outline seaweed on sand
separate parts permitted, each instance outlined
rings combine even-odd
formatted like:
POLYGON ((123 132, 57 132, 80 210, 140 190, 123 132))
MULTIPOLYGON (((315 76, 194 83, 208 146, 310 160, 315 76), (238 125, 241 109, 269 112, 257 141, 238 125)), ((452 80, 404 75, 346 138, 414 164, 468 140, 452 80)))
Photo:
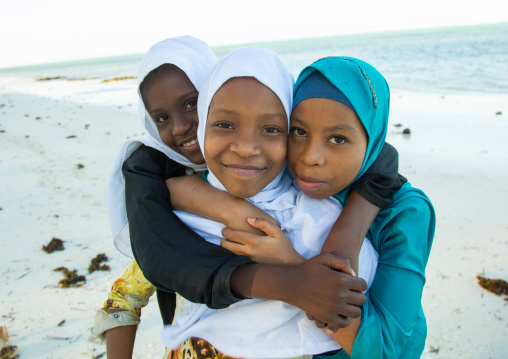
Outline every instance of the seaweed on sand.
POLYGON ((65 249, 63 243, 64 242, 60 239, 55 237, 53 237, 51 241, 45 246, 43 245, 42 249, 46 252, 48 253, 52 253, 52 252, 57 250, 60 251, 65 249))
POLYGON ((62 272, 65 276, 65 278, 59 281, 59 285, 61 288, 76 287, 80 286, 82 285, 77 283, 82 282, 86 282, 86 277, 82 275, 77 275, 77 270, 73 270, 71 271, 65 267, 59 267, 53 270, 62 272))
POLYGON ((100 265, 103 262, 108 261, 108 257, 103 253, 101 253, 91 260, 91 263, 88 269, 89 273, 91 273, 97 270, 101 270, 103 271, 110 270, 110 269, 109 265, 105 264, 100 265))

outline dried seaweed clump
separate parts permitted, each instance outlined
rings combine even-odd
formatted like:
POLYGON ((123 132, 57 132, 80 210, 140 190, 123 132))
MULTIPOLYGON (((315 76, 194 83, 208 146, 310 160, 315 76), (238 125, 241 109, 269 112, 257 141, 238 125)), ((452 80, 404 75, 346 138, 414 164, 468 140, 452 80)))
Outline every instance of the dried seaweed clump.
POLYGON ((76 270, 69 271, 66 267, 59 267, 53 270, 55 271, 59 271, 65 274, 65 278, 59 281, 59 285, 61 288, 76 287, 80 286, 82 285, 77 283, 82 282, 86 282, 86 277, 82 275, 78 275, 76 270))
POLYGON ((108 79, 104 79, 104 80, 100 82, 104 83, 113 82, 119 81, 130 80, 136 79, 136 77, 134 76, 125 76, 123 77, 116 77, 108 79))
POLYGON ((0 329, 0 359, 14 359, 19 357, 18 353, 18 349, 17 346, 13 346, 9 345, 9 336, 7 330, 5 326, 1 326, 0 329))
MULTIPOLYGON (((479 285, 485 289, 497 295, 499 295, 503 294, 508 295, 508 282, 505 281, 500 279, 492 279, 484 277, 478 275, 477 278, 479 282, 479 285)), ((508 298, 505 298, 505 300, 508 300, 508 298)))
POLYGON ((55 237, 53 237, 49 243, 45 246, 43 245, 42 249, 46 252, 48 253, 52 253, 54 251, 60 251, 65 249, 63 243, 64 242, 60 239, 55 237))
POLYGON ((91 260, 91 263, 88 269, 89 273, 91 273, 97 270, 107 271, 108 270, 109 272, 110 268, 109 265, 100 263, 108 261, 108 257, 103 253, 101 253, 91 260))

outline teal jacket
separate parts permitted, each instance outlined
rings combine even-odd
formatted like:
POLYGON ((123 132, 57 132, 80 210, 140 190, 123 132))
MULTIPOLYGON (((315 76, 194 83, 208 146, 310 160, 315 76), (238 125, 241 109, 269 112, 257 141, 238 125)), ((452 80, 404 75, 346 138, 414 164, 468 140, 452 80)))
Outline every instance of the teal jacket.
MULTIPOLYGON (((367 236, 379 254, 379 264, 374 281, 367 295, 367 302, 363 305, 361 326, 353 347, 351 358, 419 358, 423 352, 427 331, 426 321, 421 302, 422 293, 425 282, 425 270, 432 244, 435 227, 435 214, 432 204, 423 192, 406 183, 395 195, 393 204, 380 211, 368 232, 367 236)), ((343 349, 334 358, 350 358, 343 349)))

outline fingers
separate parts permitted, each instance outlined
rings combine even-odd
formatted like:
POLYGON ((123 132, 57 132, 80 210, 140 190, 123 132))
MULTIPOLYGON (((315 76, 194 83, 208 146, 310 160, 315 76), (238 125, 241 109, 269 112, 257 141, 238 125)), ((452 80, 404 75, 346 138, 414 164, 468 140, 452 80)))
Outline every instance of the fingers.
POLYGON ((315 319, 314 316, 308 313, 306 313, 307 319, 313 321, 315 319))
POLYGON ((271 222, 263 218, 260 218, 248 217, 247 220, 250 225, 258 229, 259 229, 267 235, 270 236, 276 236, 279 232, 280 234, 281 230, 277 223, 275 221, 271 222))
MULTIPOLYGON (((354 277, 350 276, 351 277, 347 278, 348 286, 349 289, 354 291, 361 292, 367 290, 368 285, 364 279, 358 277, 354 277)), ((364 303, 365 301, 364 302, 360 304, 354 303, 355 304, 360 305, 364 303)), ((366 297, 362 295, 364 299, 366 297)))
POLYGON ((340 256, 330 253, 324 253, 320 255, 323 256, 324 261, 323 263, 332 269, 346 273, 352 276, 356 276, 356 274, 353 270, 350 264, 349 258, 344 257, 340 256))
POLYGON ((227 228, 223 228, 222 233, 224 237, 228 240, 232 242, 236 242, 238 244, 246 245, 250 244, 255 236, 255 235, 251 234, 251 233, 239 230, 235 230, 230 228, 225 227, 227 228))
POLYGON ((221 238, 221 246, 226 249, 238 255, 246 255, 245 245, 231 241, 227 239, 223 238, 222 240, 221 238))
POLYGON ((314 319, 314 320, 316 327, 321 328, 327 327, 326 326, 327 324, 317 319, 314 319))
POLYGON ((331 331, 335 333, 338 329, 347 327, 350 323, 350 318, 345 317, 341 316, 337 316, 333 321, 327 324, 327 328, 331 331))

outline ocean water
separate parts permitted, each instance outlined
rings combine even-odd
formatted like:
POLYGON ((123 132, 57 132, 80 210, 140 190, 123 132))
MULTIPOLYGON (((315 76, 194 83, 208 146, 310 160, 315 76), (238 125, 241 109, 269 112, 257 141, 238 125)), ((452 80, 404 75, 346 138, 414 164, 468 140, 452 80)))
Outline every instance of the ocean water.
MULTIPOLYGON (((258 43, 253 45, 268 47, 279 53, 295 76, 307 65, 322 57, 335 55, 356 57, 372 64, 385 76, 392 90, 400 90, 447 93, 467 92, 482 93, 508 93, 508 23, 502 24, 378 33, 258 43)), ((60 76, 69 79, 96 78, 102 79, 135 75, 143 53, 116 57, 76 61, 6 69, 0 69, 0 76, 28 78, 39 78, 60 76)), ((234 49, 251 44, 240 44, 212 48, 219 57, 234 49)))

